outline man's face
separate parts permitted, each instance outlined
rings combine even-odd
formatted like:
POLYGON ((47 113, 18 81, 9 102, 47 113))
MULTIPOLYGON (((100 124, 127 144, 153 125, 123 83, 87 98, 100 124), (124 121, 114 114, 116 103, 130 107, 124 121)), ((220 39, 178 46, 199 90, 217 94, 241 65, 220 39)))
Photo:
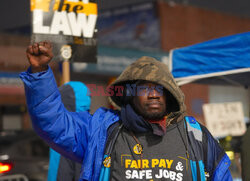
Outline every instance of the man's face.
POLYGON ((135 97, 133 99, 133 105, 137 113, 141 115, 146 120, 160 120, 167 114, 166 109, 166 96, 165 94, 162 86, 153 83, 147 82, 149 83, 144 83, 137 85, 137 93, 135 97))

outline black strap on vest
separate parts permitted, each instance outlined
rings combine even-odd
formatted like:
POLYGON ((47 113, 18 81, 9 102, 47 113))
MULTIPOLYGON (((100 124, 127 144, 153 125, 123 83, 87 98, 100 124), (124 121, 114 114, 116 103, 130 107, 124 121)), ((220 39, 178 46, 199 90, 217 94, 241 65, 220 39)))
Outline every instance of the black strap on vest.
POLYGON ((204 128, 202 125, 201 127, 203 134, 203 139, 202 137, 203 142, 202 142, 204 157, 204 161, 203 159, 204 162, 204 166, 206 171, 207 159, 207 153, 208 149, 207 140, 208 140, 206 132, 203 130, 204 128))
POLYGON ((117 122, 113 124, 108 128, 107 137, 105 152, 105 155, 111 155, 112 150, 119 134, 121 129, 123 126, 124 125, 120 122, 117 122))

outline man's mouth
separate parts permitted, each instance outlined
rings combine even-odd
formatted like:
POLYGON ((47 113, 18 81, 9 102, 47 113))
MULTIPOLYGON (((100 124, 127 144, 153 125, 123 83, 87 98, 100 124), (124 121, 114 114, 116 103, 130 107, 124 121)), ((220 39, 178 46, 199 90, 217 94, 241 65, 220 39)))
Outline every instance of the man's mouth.
POLYGON ((148 106, 146 107, 153 108, 160 108, 162 105, 162 103, 158 101, 151 101, 146 104, 148 106))

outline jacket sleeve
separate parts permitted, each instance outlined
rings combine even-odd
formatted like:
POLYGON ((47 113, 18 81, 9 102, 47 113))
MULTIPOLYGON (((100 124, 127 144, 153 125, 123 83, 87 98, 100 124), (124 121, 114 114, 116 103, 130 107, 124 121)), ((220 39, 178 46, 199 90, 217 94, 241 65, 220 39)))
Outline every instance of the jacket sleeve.
POLYGON ((231 162, 229 158, 222 147, 219 145, 218 141, 216 141, 209 131, 208 131, 206 127, 202 126, 202 129, 207 139, 207 144, 206 142, 207 147, 206 164, 205 162, 206 171, 209 173, 211 180, 216 181, 228 181, 232 180, 232 177, 229 168, 231 162))
POLYGON ((52 71, 49 67, 48 71, 36 73, 31 73, 29 68, 27 72, 20 73, 20 77, 24 83, 26 98, 26 100, 32 123, 34 129, 40 137, 44 139, 53 149, 65 156, 76 161, 81 162, 83 158, 88 141, 88 139, 92 129, 89 123, 92 117, 88 112, 83 112, 77 113, 69 112, 65 109, 60 96, 52 71))

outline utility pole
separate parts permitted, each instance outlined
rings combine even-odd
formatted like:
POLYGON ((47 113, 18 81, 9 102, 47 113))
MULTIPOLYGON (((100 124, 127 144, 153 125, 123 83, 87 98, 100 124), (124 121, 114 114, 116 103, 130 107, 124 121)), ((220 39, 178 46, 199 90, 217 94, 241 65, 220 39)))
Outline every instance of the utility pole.
POLYGON ((69 59, 70 59, 72 55, 72 51, 71 46, 67 45, 63 45, 61 49, 61 54, 64 60, 62 64, 62 81, 63 79, 62 83, 64 84, 70 81, 70 64, 69 59))

